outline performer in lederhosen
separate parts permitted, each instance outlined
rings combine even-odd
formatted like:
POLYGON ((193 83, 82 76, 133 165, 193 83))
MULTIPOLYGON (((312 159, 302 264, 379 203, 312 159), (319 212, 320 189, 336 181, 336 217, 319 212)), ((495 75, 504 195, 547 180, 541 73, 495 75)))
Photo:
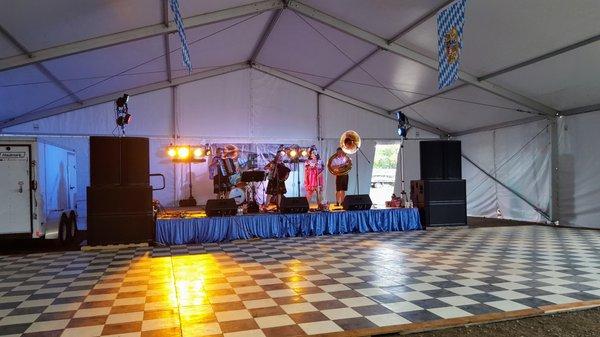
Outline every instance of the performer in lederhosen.
POLYGON ((279 209, 281 202, 282 196, 287 192, 286 188, 285 183, 289 175, 290 169, 282 163, 282 159, 279 150, 273 160, 266 165, 265 168, 268 172, 267 197, 264 206, 268 206, 274 196, 276 200, 277 208, 279 209))
POLYGON ((331 159, 331 166, 335 172, 336 178, 336 206, 341 205, 345 197, 345 194, 348 188, 348 179, 349 181, 348 173, 351 167, 352 162, 349 156, 343 151, 341 147, 338 147, 335 154, 331 159))
POLYGON ((318 208, 321 208, 322 204, 323 179, 324 164, 321 160, 319 155, 316 150, 316 146, 310 147, 308 158, 305 163, 305 177, 304 181, 306 193, 306 197, 309 203, 309 205, 314 194, 316 193, 318 208))

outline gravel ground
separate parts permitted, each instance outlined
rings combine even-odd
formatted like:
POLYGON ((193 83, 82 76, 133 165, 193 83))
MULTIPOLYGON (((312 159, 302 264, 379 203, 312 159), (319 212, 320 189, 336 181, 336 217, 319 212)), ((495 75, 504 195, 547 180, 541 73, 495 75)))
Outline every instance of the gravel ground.
POLYGON ((493 337, 499 336, 506 337, 596 337, 600 336, 600 308, 562 313, 488 324, 470 326, 427 332, 412 334, 408 335, 411 337, 493 337))

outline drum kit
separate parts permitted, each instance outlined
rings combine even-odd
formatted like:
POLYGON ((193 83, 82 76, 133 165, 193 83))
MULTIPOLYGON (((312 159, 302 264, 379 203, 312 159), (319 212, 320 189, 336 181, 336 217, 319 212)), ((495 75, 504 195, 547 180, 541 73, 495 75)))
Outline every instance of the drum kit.
MULTIPOLYGON (((228 178, 229 182, 232 187, 228 194, 229 198, 234 199, 237 205, 240 206, 246 203, 247 208, 247 212, 251 213, 259 211, 258 203, 256 199, 258 185, 264 181, 266 176, 265 171, 256 170, 257 166, 257 154, 251 153, 248 156, 247 161, 242 164, 243 168, 247 171, 239 172, 235 171, 230 173, 228 178)), ((239 150, 234 144, 229 144, 223 148, 224 158, 237 161, 239 158, 239 150)))

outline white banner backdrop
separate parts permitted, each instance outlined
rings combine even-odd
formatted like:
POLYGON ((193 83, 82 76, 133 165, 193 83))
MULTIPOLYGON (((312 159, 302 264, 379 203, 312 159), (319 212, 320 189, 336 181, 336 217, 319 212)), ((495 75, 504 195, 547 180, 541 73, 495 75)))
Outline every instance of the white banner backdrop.
MULTIPOLYGON (((512 190, 518 193, 541 210, 548 213, 550 202, 550 129, 547 121, 541 121, 490 131, 467 135, 459 137, 462 142, 462 152, 478 165, 512 190)), ((501 186, 463 158, 463 176, 467 181, 467 201, 468 215, 490 217, 498 216, 503 218, 538 222, 547 220, 529 205, 512 192, 501 186)))

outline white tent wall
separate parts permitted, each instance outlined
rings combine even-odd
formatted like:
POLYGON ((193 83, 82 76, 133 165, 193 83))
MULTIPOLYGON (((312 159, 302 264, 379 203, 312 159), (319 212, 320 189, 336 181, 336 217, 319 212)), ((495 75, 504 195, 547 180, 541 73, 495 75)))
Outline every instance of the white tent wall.
MULTIPOLYGON (((166 179, 166 189, 154 192, 154 197, 166 206, 176 205, 177 200, 188 197, 188 167, 181 164, 173 165, 166 156, 165 149, 171 143, 195 145, 209 143, 272 144, 295 143, 305 147, 314 144, 321 147, 322 158, 324 162, 338 145, 340 133, 349 129, 356 130, 364 139, 362 148, 369 161, 373 161, 376 142, 388 142, 396 138, 396 124, 394 120, 315 92, 255 70, 247 69, 134 96, 130 98, 129 109, 133 116, 133 123, 126 128, 127 135, 150 137, 150 172, 163 174, 166 179), (174 133, 180 135, 178 139, 173 138, 174 133)), ((111 135, 114 129, 114 104, 109 102, 9 127, 2 131, 7 134, 38 135, 77 152, 78 172, 78 208, 83 218, 80 227, 85 229, 86 203, 86 188, 89 184, 89 141, 87 135, 111 135)), ((207 163, 192 164, 193 194, 200 204, 213 197, 212 184, 208 178, 207 163)), ((351 173, 348 193, 369 193, 372 166, 360 154, 351 156, 359 170, 360 192, 356 188, 356 170, 351 173)), ((327 173, 326 200, 334 200, 334 179, 327 173)), ((293 173, 288 182, 288 195, 297 195, 293 173)), ((160 180, 152 178, 151 183, 156 187, 161 185, 160 180)))
POLYGON ((598 150, 600 143, 598 136, 598 131, 600 127, 600 111, 564 117, 559 119, 558 123, 559 139, 559 195, 560 225, 600 228, 600 181, 600 161, 598 157, 598 150))
POLYGON ((541 214, 516 195, 513 191, 518 193, 538 208, 548 213, 550 205, 550 128, 547 120, 534 122, 500 129, 461 136, 463 154, 508 187, 510 190, 497 183, 463 157, 463 176, 467 181, 467 201, 468 215, 473 216, 493 217, 498 216, 508 219, 541 222, 547 220, 541 214))

